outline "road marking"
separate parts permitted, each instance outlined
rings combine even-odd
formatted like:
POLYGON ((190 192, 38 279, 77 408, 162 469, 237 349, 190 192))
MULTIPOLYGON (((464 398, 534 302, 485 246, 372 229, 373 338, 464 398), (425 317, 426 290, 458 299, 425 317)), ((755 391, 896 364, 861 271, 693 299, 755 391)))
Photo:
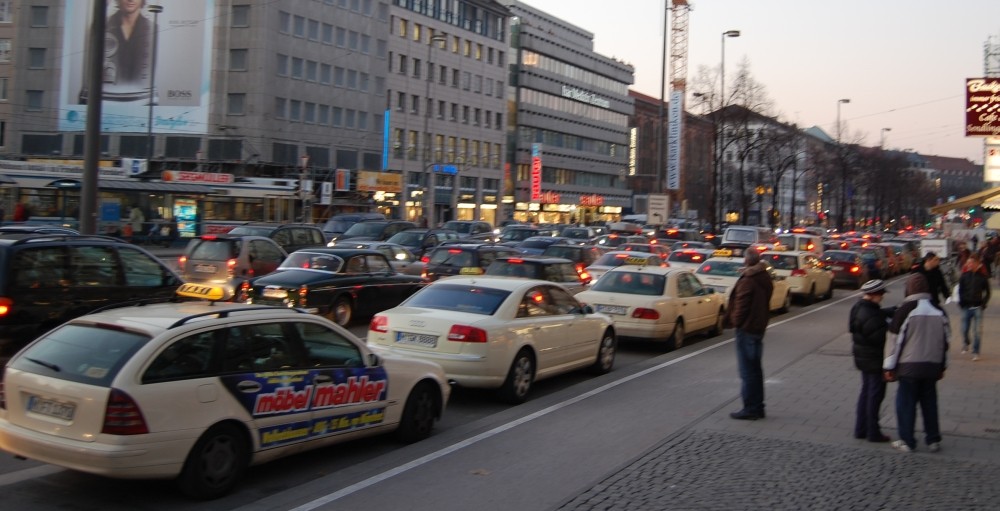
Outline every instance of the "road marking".
POLYGON ((67 469, 52 465, 43 465, 40 466, 0 475, 0 487, 18 483, 28 480, 53 475, 67 469))
MULTIPOLYGON (((714 349, 731 344, 736 339, 733 337, 726 340, 624 377, 582 394, 530 414, 409 462, 356 483, 292 509, 292 511, 310 511, 360 491, 398 475, 426 464, 519 426, 634 380, 714 349)), ((856 298, 861 293, 854 293, 844 298, 826 304, 817 308, 812 308, 793 317, 769 324, 769 327, 781 325, 790 321, 825 309, 845 301, 856 298)))

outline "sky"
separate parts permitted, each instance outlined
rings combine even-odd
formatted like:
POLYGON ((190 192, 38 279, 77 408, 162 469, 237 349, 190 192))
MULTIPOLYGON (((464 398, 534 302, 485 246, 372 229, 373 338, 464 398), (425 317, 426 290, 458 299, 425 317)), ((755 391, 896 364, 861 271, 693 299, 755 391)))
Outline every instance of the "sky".
MULTIPOLYGON (((742 34, 725 42, 725 74, 728 89, 742 61, 747 60, 752 77, 764 87, 780 121, 807 127, 818 126, 835 138, 839 103, 843 139, 877 147, 884 136, 886 149, 911 150, 922 154, 963 158, 983 163, 983 139, 965 136, 965 79, 984 76, 984 46, 988 39, 1000 45, 1000 0, 835 0, 689 0, 688 89, 701 66, 718 70, 722 57, 722 32, 738 29, 742 34)), ((521 0, 526 3, 594 34, 595 52, 633 64, 635 71, 634 90, 659 99, 661 91, 664 0, 521 0)))

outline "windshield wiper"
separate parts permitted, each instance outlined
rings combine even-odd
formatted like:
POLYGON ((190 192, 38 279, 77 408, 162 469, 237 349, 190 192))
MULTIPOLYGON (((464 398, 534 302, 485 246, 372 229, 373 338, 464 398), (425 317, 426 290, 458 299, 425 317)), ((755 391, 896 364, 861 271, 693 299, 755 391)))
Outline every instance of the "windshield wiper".
POLYGON ((29 357, 24 357, 28 360, 39 365, 43 366, 56 372, 62 372, 58 365, 47 362, 33 358, 29 357))

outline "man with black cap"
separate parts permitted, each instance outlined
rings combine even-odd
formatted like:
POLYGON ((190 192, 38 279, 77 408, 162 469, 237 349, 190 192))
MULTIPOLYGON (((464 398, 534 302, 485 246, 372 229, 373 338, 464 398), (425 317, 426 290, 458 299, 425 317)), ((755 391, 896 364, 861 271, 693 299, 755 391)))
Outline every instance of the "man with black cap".
POLYGON ((906 280, 906 295, 895 313, 888 330, 894 351, 883 362, 884 376, 887 381, 899 381, 896 399, 896 414, 900 439, 892 443, 892 447, 902 452, 911 452, 917 445, 914 433, 916 417, 916 408, 919 403, 924 422, 925 440, 929 451, 936 452, 940 450, 941 436, 938 417, 936 382, 943 378, 947 363, 946 357, 950 332, 949 320, 942 310, 931 303, 929 288, 926 278, 920 273, 912 273, 906 280))
POLYGON ((757 420, 765 417, 764 402, 764 381, 762 367, 762 341, 770 317, 769 304, 773 288, 771 277, 765 264, 761 262, 759 252, 753 248, 747 248, 745 256, 745 267, 730 294, 725 319, 727 325, 736 328, 735 334, 739 372, 742 382, 741 389, 743 408, 730 414, 733 419, 742 420, 757 420))
POLYGON ((852 335, 852 351, 856 368, 862 372, 862 385, 857 405, 857 416, 853 436, 858 439, 866 439, 871 442, 887 442, 891 439, 882 433, 879 426, 879 414, 886 390, 886 383, 883 377, 882 368, 888 321, 893 315, 896 307, 886 308, 879 307, 887 290, 885 281, 876 279, 867 282, 860 288, 864 295, 852 307, 849 318, 849 330, 852 335))
POLYGON ((940 268, 940 257, 934 251, 927 251, 921 261, 913 270, 915 273, 919 273, 925 276, 928 286, 928 291, 931 303, 941 309, 941 304, 940 297, 946 300, 950 296, 951 292, 947 283, 945 277, 940 268))

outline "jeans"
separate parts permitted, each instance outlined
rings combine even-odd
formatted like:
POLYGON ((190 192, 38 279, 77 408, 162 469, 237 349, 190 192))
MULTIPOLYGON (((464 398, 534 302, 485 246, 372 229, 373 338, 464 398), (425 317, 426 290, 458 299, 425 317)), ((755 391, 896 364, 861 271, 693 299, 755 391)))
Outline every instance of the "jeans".
POLYGON ((899 436, 912 450, 917 444, 914 432, 916 417, 916 409, 919 402, 924 423, 925 439, 927 444, 941 442, 941 436, 939 427, 936 385, 936 379, 899 377, 896 399, 896 411, 899 436))
POLYGON ((862 372, 862 386, 857 405, 857 415, 854 433, 855 438, 865 438, 874 441, 883 436, 879 426, 879 412, 885 395, 886 387, 882 372, 862 372))
POLYGON ((970 343, 970 327, 972 330, 972 337, 971 341, 973 354, 979 354, 982 332, 982 325, 983 307, 962 307, 962 324, 961 328, 963 333, 964 339, 963 341, 964 347, 968 347, 970 343))
POLYGON ((742 381, 741 392, 744 412, 764 415, 764 382, 762 366, 763 335, 751 334, 740 329, 736 329, 735 334, 739 372, 742 381))

